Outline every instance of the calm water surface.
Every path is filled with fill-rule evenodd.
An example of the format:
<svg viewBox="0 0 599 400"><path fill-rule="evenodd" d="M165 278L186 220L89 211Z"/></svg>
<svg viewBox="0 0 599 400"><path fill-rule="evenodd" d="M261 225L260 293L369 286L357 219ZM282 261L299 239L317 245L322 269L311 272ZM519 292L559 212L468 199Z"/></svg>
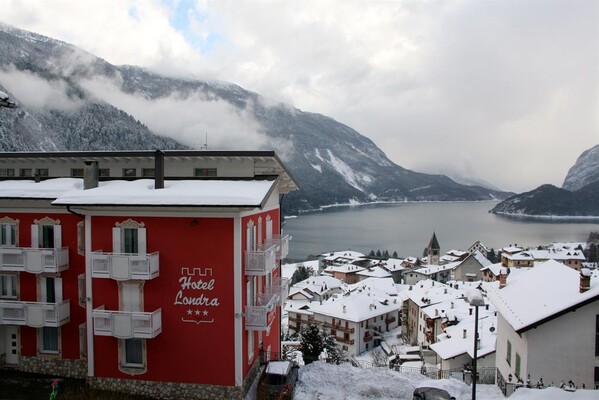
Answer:
<svg viewBox="0 0 599 400"><path fill-rule="evenodd" d="M590 231L599 231L599 220L585 221L566 221L528 220L507 218L487 213L497 202L482 202L401 203L397 204L329 208L325 211L306 214L285 220L284 232L292 236L288 261L299 261L307 259L309 255L317 255L328 251L349 249L365 253L371 250L387 250L391 253L396 250L400 257L421 256L424 249L428 244L433 231L435 231L443 253L452 249L466 249L478 239L489 247L498 248L509 244L528 245L548 244L554 241L585 241Z"/></svg>

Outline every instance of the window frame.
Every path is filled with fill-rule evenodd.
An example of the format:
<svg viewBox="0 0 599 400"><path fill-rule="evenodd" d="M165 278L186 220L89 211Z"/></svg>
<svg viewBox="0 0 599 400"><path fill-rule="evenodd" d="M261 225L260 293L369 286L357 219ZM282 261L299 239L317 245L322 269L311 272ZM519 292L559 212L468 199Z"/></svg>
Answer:
<svg viewBox="0 0 599 400"><path fill-rule="evenodd" d="M203 178L208 177L217 177L218 175L218 169L216 168L194 168L194 177L199 177Z"/></svg>
<svg viewBox="0 0 599 400"><path fill-rule="evenodd" d="M46 355L61 355L61 336L60 327L42 327L38 329L38 353ZM47 343L46 340L46 333L52 331L56 332L55 338L50 338L56 341L56 349L52 348L50 349L45 347Z"/></svg>
<svg viewBox="0 0 599 400"><path fill-rule="evenodd" d="M14 300L18 300L19 296L19 275L16 273L2 273L0 276L0 299ZM5 293L6 288L6 295Z"/></svg>
<svg viewBox="0 0 599 400"><path fill-rule="evenodd" d="M512 344L510 340L508 338L507 342L506 355L506 361L509 366L513 365L512 364L512 359L511 355L512 351Z"/></svg>
<svg viewBox="0 0 599 400"><path fill-rule="evenodd" d="M122 176L125 177L137 177L137 169L135 168L123 168L122 171Z"/></svg>

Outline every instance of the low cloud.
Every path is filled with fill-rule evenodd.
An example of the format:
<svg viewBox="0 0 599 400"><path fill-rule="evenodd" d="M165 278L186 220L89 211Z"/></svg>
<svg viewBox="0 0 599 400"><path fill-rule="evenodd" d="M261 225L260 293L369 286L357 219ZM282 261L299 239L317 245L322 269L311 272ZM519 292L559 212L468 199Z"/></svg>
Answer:
<svg viewBox="0 0 599 400"><path fill-rule="evenodd" d="M206 135L208 150L220 150L224 149L247 150L263 149L269 147L269 140L262 130L260 125L248 111L238 109L225 101L221 100L207 100L199 94L194 94L188 97L184 97L176 93L166 97L154 99L148 99L142 96L123 92L115 81L104 79L84 80L81 85L92 95L128 113L146 125L152 131L157 134L170 137L190 147L199 149L206 144Z"/></svg>
<svg viewBox="0 0 599 400"><path fill-rule="evenodd" d="M26 71L19 71L13 65L0 69L0 84L8 91L15 102L22 104L33 109L44 109L73 110L83 106L83 101L74 95L69 95L70 89L64 81L60 80L48 80L33 73Z"/></svg>

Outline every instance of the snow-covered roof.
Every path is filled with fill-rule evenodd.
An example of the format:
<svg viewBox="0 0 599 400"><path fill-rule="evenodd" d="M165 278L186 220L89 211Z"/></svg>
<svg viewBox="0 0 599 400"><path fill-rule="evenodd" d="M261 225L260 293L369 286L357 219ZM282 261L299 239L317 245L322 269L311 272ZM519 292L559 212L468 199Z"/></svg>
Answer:
<svg viewBox="0 0 599 400"><path fill-rule="evenodd" d="M306 279L302 281L297 283L290 288L289 295L291 296L298 293L303 292L306 297L310 298L314 297L310 293L317 294L321 294L334 289L340 288L343 284L343 282L333 277L321 275L322 276L313 276Z"/></svg>
<svg viewBox="0 0 599 400"><path fill-rule="evenodd" d="M382 268L377 266L369 269L366 269L357 273L357 275L372 277L379 278L384 278L392 276L389 272Z"/></svg>
<svg viewBox="0 0 599 400"><path fill-rule="evenodd" d="M483 268L488 266L492 264L491 261L486 258L480 251L476 250L472 255L482 266Z"/></svg>
<svg viewBox="0 0 599 400"><path fill-rule="evenodd" d="M500 250L504 253L514 253L519 252L523 250L524 249L516 246L510 246L512 245L504 247Z"/></svg>
<svg viewBox="0 0 599 400"><path fill-rule="evenodd" d="M578 260L582 261L586 259L582 251L578 250L570 250L558 248L559 249L541 250L528 250L519 254L527 254L536 260L547 260L551 259L558 260Z"/></svg>
<svg viewBox="0 0 599 400"><path fill-rule="evenodd" d="M454 262L450 263L441 265L425 265L417 269L412 271L412 272L417 273L428 276L432 275L436 273L444 271L453 269L458 266L461 262Z"/></svg>
<svg viewBox="0 0 599 400"><path fill-rule="evenodd" d="M83 179L77 178L55 178L41 181L37 183L32 180L8 180L0 181L0 197L5 198L24 198L47 199L56 199L64 193L72 191L83 191Z"/></svg>
<svg viewBox="0 0 599 400"><path fill-rule="evenodd" d="M457 250L454 249L447 252L446 251L446 255L452 256L455 257L461 257L469 253L467 251Z"/></svg>
<svg viewBox="0 0 599 400"><path fill-rule="evenodd" d="M159 205L204 206L260 206L275 184L275 180L241 180L237 181L227 180L190 180L164 181L164 189L154 189L154 179L139 179L132 181L126 181L120 180L100 182L98 187L86 190L76 189L61 194L53 203L59 205Z"/></svg>
<svg viewBox="0 0 599 400"><path fill-rule="evenodd" d="M350 250L346 250L344 251L340 251L324 253L320 256L325 260L328 260L332 261L336 259L341 257L342 258L352 259L352 260L365 257L365 255L359 252L354 251Z"/></svg>
<svg viewBox="0 0 599 400"><path fill-rule="evenodd" d="M577 271L554 260L549 260L521 273L518 278L511 281L502 289L490 290L488 294L489 298L504 318L516 331L520 331L530 326L552 317L556 314L584 302L596 299L599 295L599 278L595 277L591 278L591 288L582 294L579 290L580 277Z"/></svg>
<svg viewBox="0 0 599 400"><path fill-rule="evenodd" d="M446 360L467 353L470 357L474 357L474 318L472 317L458 324L445 328L445 334L439 336L439 341L430 346L441 358ZM477 358L483 357L495 351L497 333L496 329L489 329L497 326L496 319L492 315L487 315L479 316L479 329L480 347L477 351ZM463 330L466 330L466 337L464 338Z"/></svg>
<svg viewBox="0 0 599 400"><path fill-rule="evenodd" d="M406 268L402 265L404 261L404 260L392 258L387 259L389 260L384 261L383 266L383 268L387 269L390 272L400 271L405 269Z"/></svg>
<svg viewBox="0 0 599 400"><path fill-rule="evenodd" d="M351 291L343 295L336 295L321 304L315 303L311 303L310 308L313 313L355 322L359 322L385 314L389 312L396 311L400 309L402 305L401 301L397 298L397 290L391 278L369 278L351 286Z"/></svg>
<svg viewBox="0 0 599 400"><path fill-rule="evenodd" d="M482 268L481 267L481 271L486 270L488 270L492 272L494 276L499 276L500 272L501 272L501 268L504 268L501 263L496 263L494 264L490 264Z"/></svg>
<svg viewBox="0 0 599 400"><path fill-rule="evenodd" d="M335 272L347 274L356 273L364 270L365 268L354 265L350 263L345 263L347 264L337 265L333 265L328 267L323 271L330 273Z"/></svg>

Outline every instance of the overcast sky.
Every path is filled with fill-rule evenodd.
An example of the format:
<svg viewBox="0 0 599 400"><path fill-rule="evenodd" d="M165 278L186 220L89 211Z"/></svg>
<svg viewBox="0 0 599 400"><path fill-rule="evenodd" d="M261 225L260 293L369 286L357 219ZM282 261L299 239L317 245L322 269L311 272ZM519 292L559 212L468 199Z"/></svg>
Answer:
<svg viewBox="0 0 599 400"><path fill-rule="evenodd" d="M397 164L417 171L453 173L485 180L506 190L525 191L547 182L560 186L568 170L581 152L599 143L599 0L420 1L336 1L134 0L0 0L0 21L77 45L113 64L136 64L167 75L233 82L273 100L286 102L303 110L328 115L369 137Z"/></svg>

